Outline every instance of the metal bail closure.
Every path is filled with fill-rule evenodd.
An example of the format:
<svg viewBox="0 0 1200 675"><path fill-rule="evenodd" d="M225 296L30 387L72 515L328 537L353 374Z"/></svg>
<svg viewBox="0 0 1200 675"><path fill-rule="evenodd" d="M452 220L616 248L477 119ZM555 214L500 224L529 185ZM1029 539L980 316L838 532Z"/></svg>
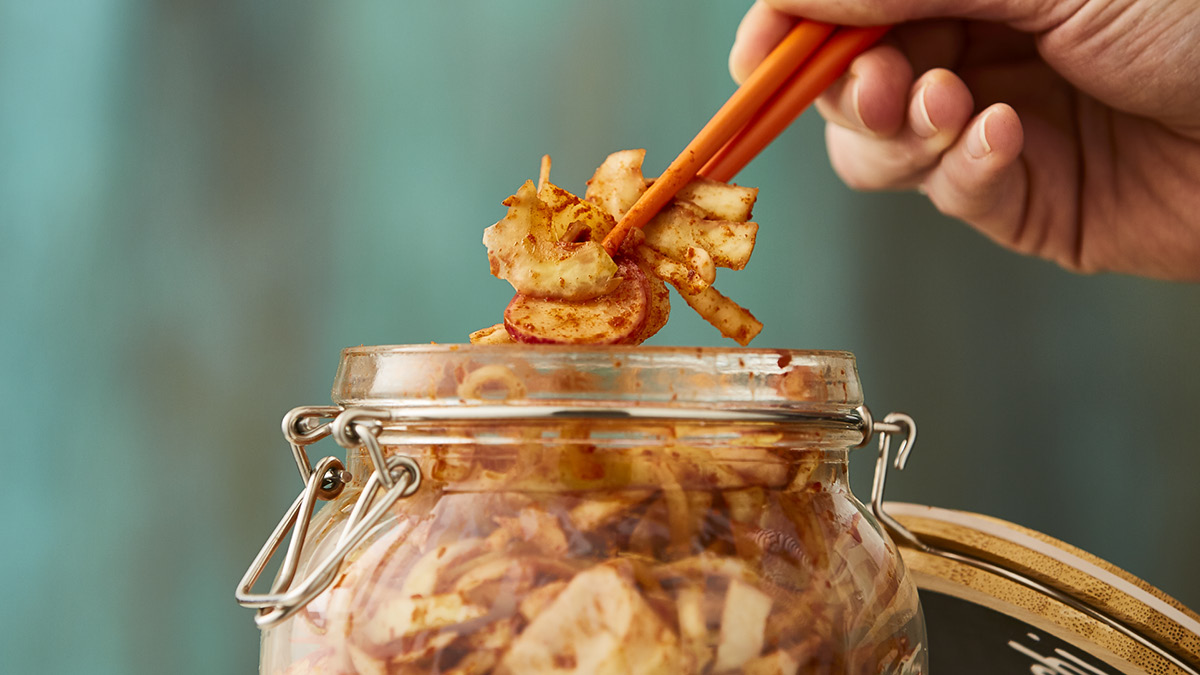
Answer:
<svg viewBox="0 0 1200 675"><path fill-rule="evenodd" d="M882 421L875 421L867 406L861 406L858 410L864 437L862 445L867 444L874 433L879 432L879 454L877 459L871 494L871 509L876 518L893 537L919 550L925 551L929 548L910 531L883 510L883 498L890 455L891 436L896 435L903 436L893 464L897 470L903 470L915 444L917 432L915 421L908 414L893 412L885 416Z"/></svg>
<svg viewBox="0 0 1200 675"><path fill-rule="evenodd" d="M381 431L383 422L391 420L393 416L386 410L367 408L350 408L338 415L331 425L332 434L337 443L349 450L361 447L365 448L377 472L381 472L383 485L390 490L394 485L394 480L389 471L384 470L385 463L381 446L377 438Z"/></svg>
<svg viewBox="0 0 1200 675"><path fill-rule="evenodd" d="M284 597L282 593L294 579L314 505L318 498L325 498L318 493L339 494L343 486L342 477L345 473L341 461L331 456L320 461L298 497L294 501L256 556L240 582L235 594L236 600L243 606L253 608L265 608L278 604ZM276 580L267 594L254 594L252 588L288 533L294 531Z"/></svg>
<svg viewBox="0 0 1200 675"><path fill-rule="evenodd" d="M290 446L302 480L307 483L314 470L308 458L305 447L315 443L329 435L331 431L330 425L332 421L343 409L335 406L300 406L289 411L282 420L282 432ZM330 422L320 422L328 418Z"/></svg>
<svg viewBox="0 0 1200 675"><path fill-rule="evenodd" d="M262 630L278 625L308 604L333 582L346 555L361 542L400 498L412 495L421 485L421 470L411 457L394 456L385 460L378 439L383 420L388 419L386 411L356 409L340 413L332 423L301 430L295 421L304 417L299 408L284 419L285 432L295 451L296 445L288 431L319 437L332 434L338 442L348 448L365 447L375 466L352 510L332 551L314 564L302 580L293 585L315 499L331 499L340 492L350 477L336 457L325 457L310 473L304 489L285 514L247 570L235 592L235 598L242 606L259 609L254 621ZM251 589L290 530L293 534L276 580L267 594L254 594ZM325 417L326 407L308 417Z"/></svg>

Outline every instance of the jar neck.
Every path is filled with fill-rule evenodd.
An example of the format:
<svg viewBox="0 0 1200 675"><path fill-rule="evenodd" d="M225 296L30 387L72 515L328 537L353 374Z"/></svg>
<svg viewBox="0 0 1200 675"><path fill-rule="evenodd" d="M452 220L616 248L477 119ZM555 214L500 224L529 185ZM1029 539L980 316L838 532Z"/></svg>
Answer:
<svg viewBox="0 0 1200 675"><path fill-rule="evenodd" d="M831 489L847 488L847 454L858 433L855 429L828 423L741 423L620 419L526 420L481 423L477 421L385 427L380 436L385 455L408 455L419 463L427 481L444 491L542 491L636 490L674 488L686 490L805 489L815 484ZM365 450L348 451L347 468L362 485L374 468Z"/></svg>

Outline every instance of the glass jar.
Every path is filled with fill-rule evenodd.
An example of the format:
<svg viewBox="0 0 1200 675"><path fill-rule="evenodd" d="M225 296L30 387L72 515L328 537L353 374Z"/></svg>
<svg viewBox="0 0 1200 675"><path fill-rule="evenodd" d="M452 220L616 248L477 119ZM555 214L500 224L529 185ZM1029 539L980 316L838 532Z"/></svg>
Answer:
<svg viewBox="0 0 1200 675"><path fill-rule="evenodd" d="M892 542L847 485L847 455L871 433L852 354L839 352L663 348L429 345L355 348L344 350L333 389L334 408L297 408L284 422L308 486L243 580L239 600L261 609L263 673L891 673L927 673L924 628L916 591ZM293 520L299 525L271 595L250 597L249 588ZM348 448L345 469L331 457L309 470L304 447L327 433ZM309 523L312 502L331 498Z"/></svg>

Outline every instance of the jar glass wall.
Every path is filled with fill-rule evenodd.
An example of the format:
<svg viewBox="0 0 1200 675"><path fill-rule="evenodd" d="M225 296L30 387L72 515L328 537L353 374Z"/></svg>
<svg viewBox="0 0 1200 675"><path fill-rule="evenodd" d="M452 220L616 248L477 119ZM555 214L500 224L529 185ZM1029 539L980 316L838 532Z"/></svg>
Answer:
<svg viewBox="0 0 1200 675"><path fill-rule="evenodd" d="M850 354L743 350L490 348L435 347L347 349L335 384L334 401L347 408L393 411L375 430L385 456L408 455L421 467L422 484L412 496L397 502L363 543L347 556L329 587L293 617L264 633L262 671L270 673L925 673L924 632L916 592L892 543L847 486L848 451L863 439L852 413L863 402ZM305 545L306 561L320 560L336 543L374 465L362 447L347 452L353 482L315 516Z"/></svg>

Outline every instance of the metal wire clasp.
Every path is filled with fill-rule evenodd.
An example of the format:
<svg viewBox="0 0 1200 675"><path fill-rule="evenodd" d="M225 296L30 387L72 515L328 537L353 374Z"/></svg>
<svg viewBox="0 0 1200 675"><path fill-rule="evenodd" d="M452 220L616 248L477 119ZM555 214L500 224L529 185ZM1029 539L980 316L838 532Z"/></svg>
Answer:
<svg viewBox="0 0 1200 675"><path fill-rule="evenodd" d="M331 420L341 412L343 408L332 406L301 406L293 409L284 416L282 422L282 432L290 446L302 480L307 484L313 471L313 467L308 458L305 447L317 442L330 434L330 422L322 422L323 418Z"/></svg>
<svg viewBox="0 0 1200 675"><path fill-rule="evenodd" d="M378 438L384 420L389 419L385 410L302 407L290 411L283 419L284 435L291 447L306 485L269 537L243 576L235 592L235 599L244 607L259 609L254 622L263 629L278 625L303 607L332 584L346 555L367 535L398 500L414 494L421 484L421 469L411 457L397 456L385 459ZM376 468L368 478L333 549L322 559L311 565L306 577L294 584L315 501L334 499L352 478L336 457L325 457L312 468L304 451L305 446L329 435L349 450L365 447ZM268 593L253 593L253 587L289 532L292 536L276 579ZM332 422L314 424L313 419L334 417Z"/></svg>
<svg viewBox="0 0 1200 675"><path fill-rule="evenodd" d="M857 410L863 435L863 440L859 447L866 445L875 433L879 432L879 450L871 493L871 509L876 518L890 535L919 550L925 551L929 548L910 531L884 511L883 505L885 484L890 456L891 439L894 435L902 437L895 457L894 466L897 470L904 470L916 441L917 431L916 424L912 417L903 413L893 412L885 416L882 421L875 421L869 409L865 406L860 406Z"/></svg>
<svg viewBox="0 0 1200 675"><path fill-rule="evenodd" d="M335 418L330 426L333 437L338 444L347 449L362 447L366 449L371 460L377 471L385 465L382 448L378 438L383 422L391 419L391 414L385 410L369 408L351 408L345 410ZM390 489L396 484L389 472L384 471L381 479L384 486Z"/></svg>

